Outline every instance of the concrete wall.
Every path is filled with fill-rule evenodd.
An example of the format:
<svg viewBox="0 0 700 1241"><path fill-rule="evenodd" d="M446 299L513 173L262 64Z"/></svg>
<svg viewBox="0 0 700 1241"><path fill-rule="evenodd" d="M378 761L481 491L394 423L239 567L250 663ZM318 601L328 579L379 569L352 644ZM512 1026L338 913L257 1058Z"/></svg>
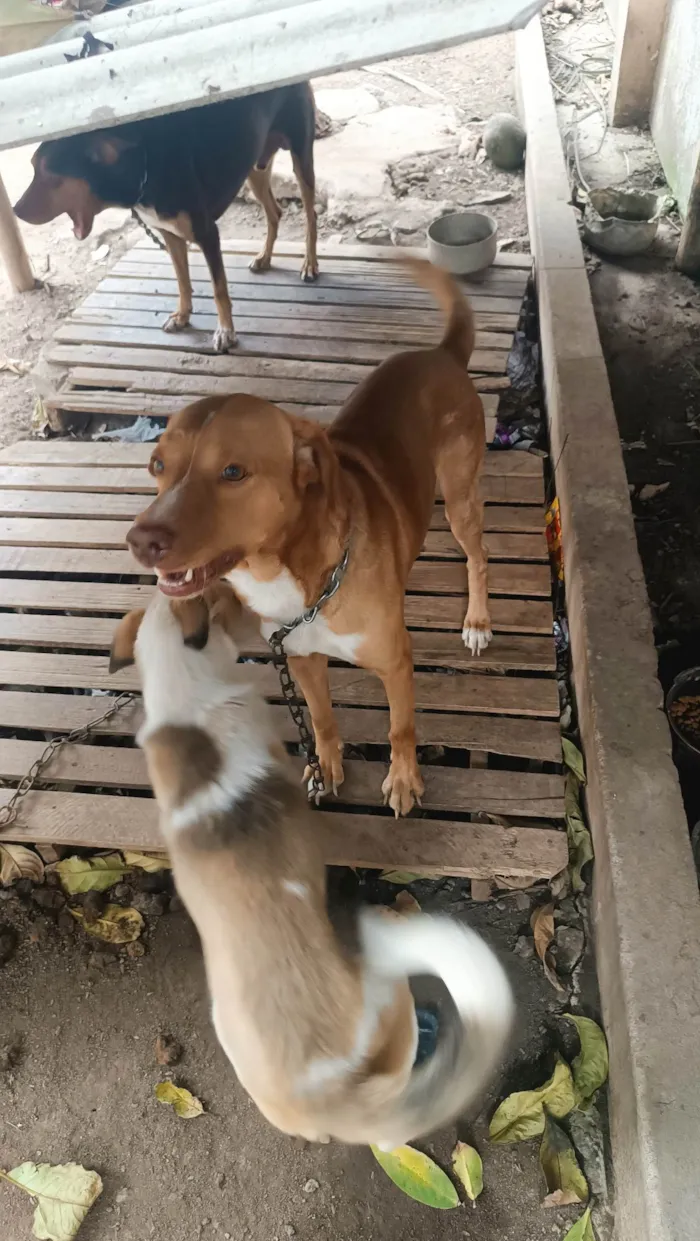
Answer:
<svg viewBox="0 0 700 1241"><path fill-rule="evenodd" d="M681 213L685 213L693 179L700 154L700 0L668 0L668 16L658 64L651 118L651 128L656 147L668 181L678 200Z"/></svg>

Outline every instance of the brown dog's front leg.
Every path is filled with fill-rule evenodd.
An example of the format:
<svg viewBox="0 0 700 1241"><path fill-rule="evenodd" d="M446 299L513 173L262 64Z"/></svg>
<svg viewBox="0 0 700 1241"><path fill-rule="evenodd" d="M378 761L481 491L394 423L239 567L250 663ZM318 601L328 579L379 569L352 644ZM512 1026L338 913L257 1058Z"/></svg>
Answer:
<svg viewBox="0 0 700 1241"><path fill-rule="evenodd" d="M165 230L160 231L173 264L178 284L179 300L177 311L172 313L163 325L163 330L167 332L177 332L189 326L192 309L192 289L189 272L187 243L183 238Z"/></svg>
<svg viewBox="0 0 700 1241"><path fill-rule="evenodd" d="M389 772L382 786L385 803L389 804L397 817L409 814L416 800L419 804L424 791L424 786L418 766L416 751L414 672L411 638L405 629L397 638L396 647L390 662L382 666L373 666L372 670L378 675L384 684L390 711L390 730L391 756Z"/></svg>
<svg viewBox="0 0 700 1241"><path fill-rule="evenodd" d="M311 717L314 732L316 748L323 776L325 793L331 790L336 793L344 778L342 759L342 743L334 719L328 677L328 658L318 653L302 657L289 657L289 665L291 673L305 697ZM304 776L305 781L311 778L311 771L307 766Z"/></svg>
<svg viewBox="0 0 700 1241"><path fill-rule="evenodd" d="M210 272L218 318L218 325L213 337L214 350L218 353L227 352L235 346L236 340L232 317L231 303L221 251L220 236L216 224L212 222L201 235L194 235L202 250Z"/></svg>

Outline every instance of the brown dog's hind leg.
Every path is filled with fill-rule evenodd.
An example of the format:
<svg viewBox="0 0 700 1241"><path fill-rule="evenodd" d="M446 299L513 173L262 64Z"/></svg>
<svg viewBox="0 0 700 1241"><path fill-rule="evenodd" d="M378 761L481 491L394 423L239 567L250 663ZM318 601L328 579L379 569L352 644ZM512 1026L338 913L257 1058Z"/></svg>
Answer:
<svg viewBox="0 0 700 1241"><path fill-rule="evenodd" d="M328 677L328 658L318 653L307 656L289 657L289 665L291 673L305 697L309 710L315 738L316 751L323 775L324 791L336 793L344 778L342 755L343 746L334 719ZM308 782L311 778L311 770L308 766L304 773L304 780Z"/></svg>
<svg viewBox="0 0 700 1241"><path fill-rule="evenodd" d="M189 326L192 309L192 288L189 272L187 243L183 238L165 230L161 230L164 242L170 256L177 278L179 298L178 309L170 315L163 325L163 330L170 333L182 330Z"/></svg>
<svg viewBox="0 0 700 1241"><path fill-rule="evenodd" d="M453 535L467 556L468 604L462 632L463 641L474 656L486 648L492 637L488 603L487 556L483 541L483 504L480 493L480 474L485 448L484 415L476 420L464 417L464 430L455 430L454 421L449 434L441 443L436 464L437 477L444 498L446 514Z"/></svg>
<svg viewBox="0 0 700 1241"><path fill-rule="evenodd" d="M195 232L195 239L202 249L211 277L218 319L218 324L213 337L213 348L218 353L227 352L235 346L236 338L233 324L231 303L221 250L219 230L213 221L200 233Z"/></svg>
<svg viewBox="0 0 700 1241"><path fill-rule="evenodd" d="M291 153L294 172L299 185L306 221L306 245L305 256L301 271L301 280L307 282L312 282L317 279L319 271L317 252L317 225L315 205L315 178L312 153L310 150L304 157Z"/></svg>
<svg viewBox="0 0 700 1241"><path fill-rule="evenodd" d="M265 169L254 168L249 172L247 180L252 193L263 209L266 217L267 225L267 233L263 250L250 262L250 269L255 272L263 272L269 270L274 247L277 237L282 210L272 191L271 182L272 159Z"/></svg>
<svg viewBox="0 0 700 1241"><path fill-rule="evenodd" d="M385 660L377 659L375 653L371 665L366 665L383 681L389 706L391 755L389 772L382 786L385 803L389 804L397 817L409 814L416 800L419 804L424 791L424 786L418 766L416 751L414 673L411 637L402 624L397 632L392 628L391 635L392 641L383 643Z"/></svg>

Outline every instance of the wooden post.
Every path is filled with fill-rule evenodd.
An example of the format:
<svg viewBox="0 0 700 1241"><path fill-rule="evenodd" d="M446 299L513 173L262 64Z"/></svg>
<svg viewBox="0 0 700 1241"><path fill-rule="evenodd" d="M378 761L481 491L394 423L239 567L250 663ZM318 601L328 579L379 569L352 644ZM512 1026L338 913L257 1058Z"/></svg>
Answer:
<svg viewBox="0 0 700 1241"><path fill-rule="evenodd" d="M620 0L617 23L610 96L610 119L613 126L646 125L649 121L656 71L666 18L667 0Z"/></svg>
<svg viewBox="0 0 700 1241"><path fill-rule="evenodd" d="M699 154L691 190L685 219L675 260L675 265L678 270L691 277L700 277L700 156Z"/></svg>
<svg viewBox="0 0 700 1241"><path fill-rule="evenodd" d="M35 279L16 218L4 184L0 176L0 253L5 263L11 285L16 292L24 292L32 290L35 286Z"/></svg>

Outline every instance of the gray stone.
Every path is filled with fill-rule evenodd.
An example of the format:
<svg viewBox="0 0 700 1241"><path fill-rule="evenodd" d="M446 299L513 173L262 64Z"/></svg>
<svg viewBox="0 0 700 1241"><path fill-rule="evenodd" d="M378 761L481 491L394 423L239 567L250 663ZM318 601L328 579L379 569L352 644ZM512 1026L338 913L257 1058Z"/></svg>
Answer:
<svg viewBox="0 0 700 1241"><path fill-rule="evenodd" d="M582 957L585 945L585 936L583 931L579 928L562 925L556 931L554 943L554 953L557 969L562 974L571 974Z"/></svg>
<svg viewBox="0 0 700 1241"><path fill-rule="evenodd" d="M515 954L525 960L530 959L534 956L534 944L532 940L526 936L520 936L517 940L513 950Z"/></svg>
<svg viewBox="0 0 700 1241"><path fill-rule="evenodd" d="M525 131L517 118L507 113L497 113L491 117L484 128L483 143L486 153L496 167L505 170L513 171L522 167L526 142Z"/></svg>
<svg viewBox="0 0 700 1241"><path fill-rule="evenodd" d="M327 88L315 90L315 98L318 109L335 121L345 122L357 117L365 116L377 112L380 106L376 97L368 90L364 88Z"/></svg>

